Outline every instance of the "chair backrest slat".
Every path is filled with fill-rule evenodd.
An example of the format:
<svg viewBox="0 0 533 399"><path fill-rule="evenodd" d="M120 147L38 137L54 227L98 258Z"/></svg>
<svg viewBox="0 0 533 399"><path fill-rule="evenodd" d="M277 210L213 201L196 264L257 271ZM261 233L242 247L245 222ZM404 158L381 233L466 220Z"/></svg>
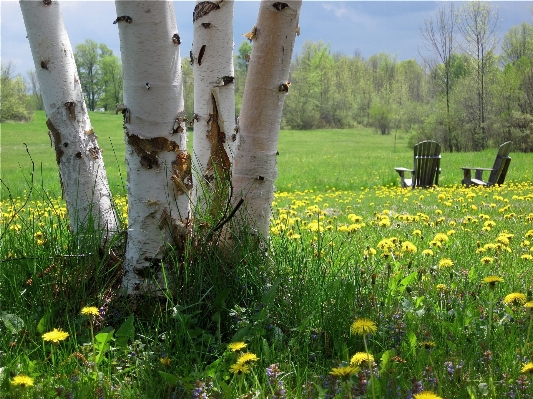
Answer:
<svg viewBox="0 0 533 399"><path fill-rule="evenodd" d="M509 155L511 147L511 142L509 141L504 143L500 146L491 172L488 180L486 185L502 184L504 183L506 175L511 159Z"/></svg>
<svg viewBox="0 0 533 399"><path fill-rule="evenodd" d="M437 142L428 140L421 142L414 146L414 166L413 187L430 187L434 185L438 185L438 176L439 172L441 155L440 156L441 147Z"/></svg>

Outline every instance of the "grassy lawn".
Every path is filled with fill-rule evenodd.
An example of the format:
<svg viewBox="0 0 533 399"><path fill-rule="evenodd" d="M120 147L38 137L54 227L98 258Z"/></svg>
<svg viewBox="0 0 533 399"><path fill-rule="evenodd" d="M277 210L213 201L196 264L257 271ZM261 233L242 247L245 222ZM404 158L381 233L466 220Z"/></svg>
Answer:
<svg viewBox="0 0 533 399"><path fill-rule="evenodd" d="M506 185L490 188L462 188L460 165L491 166L496 150L473 154L442 154L442 187L425 190L400 189L393 166L409 166L413 159L405 137L398 138L395 149L393 136L379 136L368 130L281 132L278 158L280 170L271 226L271 245L267 253L258 253L246 236L237 238L230 252L203 243L201 233L189 241L183 255L171 251L164 264L168 283L161 298L125 298L119 290L125 234L101 252L99 232L88 232L73 237L66 223L64 203L55 194L48 197L39 192L11 219L24 200L0 202L0 398L298 398L471 399L530 398L533 387L533 189L530 177L533 169L531 155L514 153ZM42 164L44 188L53 193L57 170L44 128L32 125L2 124L2 178L13 192L22 192L29 167L22 142L27 142L36 165ZM125 213L124 189L117 171L124 154L120 117L96 114L92 117L121 213ZM108 143L113 141L117 162Z"/></svg>
<svg viewBox="0 0 533 399"><path fill-rule="evenodd" d="M322 191L332 188L339 190L349 190L387 185L399 185L399 179L393 167L412 167L412 149L407 147L407 135L398 132L395 144L395 135L384 136L377 134L371 129L348 129L340 130L280 131L278 164L279 176L275 185L278 191L289 191L311 189ZM30 177L32 165L24 145L25 142L35 165L35 181L38 186L44 185L53 197L60 194L58 171L53 150L47 134L44 111L35 113L34 121L30 123L2 123L1 152L2 178L15 196L21 195ZM121 114L90 113L90 117L102 149L111 188L114 194L125 194L126 167L124 161L124 145ZM440 179L441 186L452 186L461 182L462 176L461 166L472 166L491 167L496 153L495 148L477 153L443 153L441 162L442 172ZM529 154L511 153L512 161L506 181L527 181L533 172L533 158Z"/></svg>

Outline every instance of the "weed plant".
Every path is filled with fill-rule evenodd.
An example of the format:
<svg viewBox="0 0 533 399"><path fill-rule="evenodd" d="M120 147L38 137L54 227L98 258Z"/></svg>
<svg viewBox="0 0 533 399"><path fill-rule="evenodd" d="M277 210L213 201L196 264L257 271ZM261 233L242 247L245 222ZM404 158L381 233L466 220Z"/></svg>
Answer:
<svg viewBox="0 0 533 399"><path fill-rule="evenodd" d="M8 398L388 398L531 398L533 371L532 323L533 317L533 184L514 183L492 188L469 188L454 186L424 190L400 189L391 185L350 191L342 190L277 192L273 208L270 246L259 252L253 234L236 237L231 251L216 246L208 228L198 227L183 250L173 252L164 262L167 284L162 297L125 297L120 287L125 233L103 246L99 232L86 230L74 236L68 229L63 201L43 195L40 199L13 198L1 202L0 293L0 396ZM123 197L114 197L119 215L125 215L127 204ZM215 222L207 219L196 226L212 226Z"/></svg>

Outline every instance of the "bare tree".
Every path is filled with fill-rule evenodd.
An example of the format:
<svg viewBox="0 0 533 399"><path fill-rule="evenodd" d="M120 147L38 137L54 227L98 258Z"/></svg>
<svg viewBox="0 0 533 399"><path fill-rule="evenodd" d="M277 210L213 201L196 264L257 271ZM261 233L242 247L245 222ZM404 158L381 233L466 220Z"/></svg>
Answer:
<svg viewBox="0 0 533 399"><path fill-rule="evenodd" d="M460 9L458 16L458 29L462 35L463 41L461 45L465 52L473 58L476 78L476 91L478 115L477 116L477 133L473 141L475 149L479 150L484 148L486 144L486 81L488 62L498 43L498 30L500 23L498 12L488 3L480 1L472 1L463 5Z"/></svg>
<svg viewBox="0 0 533 399"><path fill-rule="evenodd" d="M256 229L260 239L267 239L271 212L270 209L273 197L274 181L277 175L276 158L278 140L283 104L290 87L289 72L296 33L299 29L298 22L302 0L283 2L261 1L257 23L247 35L254 43L247 75L236 145L232 176L234 191L237 195L236 200L242 195L245 200L247 214L241 213L241 218L248 217L245 223Z"/></svg>
<svg viewBox="0 0 533 399"><path fill-rule="evenodd" d="M194 41L191 52L191 60L194 76L194 117L193 162L193 202L195 211L207 210L215 217L219 216L228 200L235 120L235 95L233 53L233 26L234 0L207 2L199 0L196 5L193 15Z"/></svg>
<svg viewBox="0 0 533 399"><path fill-rule="evenodd" d="M167 251L173 248L182 251L189 221L189 196L192 185L191 162L187 149L181 74L180 41L175 19L173 3L169 1L115 1L119 29L124 87L124 104L123 108L126 149L128 205L128 236L125 259L125 273L123 284L130 294L145 290L153 293L160 287L152 285L154 276L160 276L162 262Z"/></svg>
<svg viewBox="0 0 533 399"><path fill-rule="evenodd" d="M455 37L456 17L453 3L449 3L448 7L444 6L439 9L435 19L431 18L424 21L424 25L420 31L426 50L434 54L443 65L443 78L446 100L446 109L447 119L446 124L447 134L444 145L448 150L452 151L458 148L452 136L450 109L451 69L451 59L455 46Z"/></svg>
<svg viewBox="0 0 533 399"><path fill-rule="evenodd" d="M51 140L54 146L60 173L60 179L69 214L71 227L74 231L92 221L96 228L108 230L111 234L117 230L117 219L111 201L111 197L101 152L89 119L78 75L71 45L63 21L58 2L35 1L23 0L20 4L39 82L42 92L45 112L48 118L47 123Z"/></svg>

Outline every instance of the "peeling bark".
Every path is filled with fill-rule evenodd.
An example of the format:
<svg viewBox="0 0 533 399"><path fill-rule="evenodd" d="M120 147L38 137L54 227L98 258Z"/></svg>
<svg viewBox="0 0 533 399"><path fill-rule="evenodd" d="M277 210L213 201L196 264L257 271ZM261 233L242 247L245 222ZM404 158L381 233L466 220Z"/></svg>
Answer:
<svg viewBox="0 0 533 399"><path fill-rule="evenodd" d="M245 211L239 213L242 223L257 231L259 238L265 241L268 237L269 226L274 187L274 182L277 176L276 161L278 138L284 101L289 89L288 76L302 0L283 2L262 1L257 22L251 33L244 35L254 42L248 70L241 111L232 174L232 181L235 194L234 203L242 196L245 200Z"/></svg>
<svg viewBox="0 0 533 399"><path fill-rule="evenodd" d="M20 4L36 70L43 97L44 106L47 117L47 125L59 168L60 180L69 216L71 229L75 231L84 226L92 219L95 227L106 230L110 236L117 231L117 219L111 201L111 195L101 154L86 108L71 46L62 18L59 3L50 1L39 2L23 0Z"/></svg>
<svg viewBox="0 0 533 399"><path fill-rule="evenodd" d="M235 124L235 111L233 55L233 18L234 0L213 2L197 2L193 16L194 28L194 42L190 57L193 64L194 78L194 122L193 159L194 181L193 200L194 208L198 211L206 210L216 217L228 199L233 141L226 134L233 131Z"/></svg>
<svg viewBox="0 0 533 399"><path fill-rule="evenodd" d="M126 144L126 160L128 168L128 235L123 284L131 295L143 291L156 292L159 288L153 277L161 284L161 268L153 266L161 264L168 249L182 247L189 227L189 193L191 189L190 166L190 157L186 150L186 136L184 110L181 76L179 36L172 1L115 1L117 15L130 16L130 23L118 23L123 68L124 90L124 105L119 109L123 113Z"/></svg>

